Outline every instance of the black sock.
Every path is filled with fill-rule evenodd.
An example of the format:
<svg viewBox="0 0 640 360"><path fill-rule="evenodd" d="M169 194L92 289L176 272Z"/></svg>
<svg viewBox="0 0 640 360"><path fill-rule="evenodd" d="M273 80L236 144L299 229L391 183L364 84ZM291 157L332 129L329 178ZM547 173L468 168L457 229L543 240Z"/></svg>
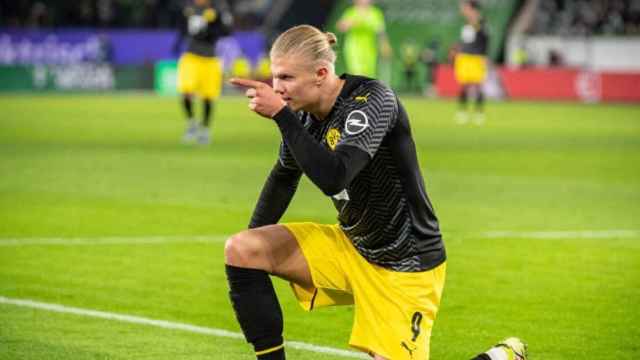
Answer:
<svg viewBox="0 0 640 360"><path fill-rule="evenodd" d="M478 112L482 112L483 110L484 105L484 101L485 97L480 84L477 89L476 106L476 111Z"/></svg>
<svg viewBox="0 0 640 360"><path fill-rule="evenodd" d="M211 114L213 107L213 103L210 99L206 99L204 100L203 101L203 110L204 108L203 115L203 120L202 122L205 127L209 127Z"/></svg>
<svg viewBox="0 0 640 360"><path fill-rule="evenodd" d="M184 96L183 99L183 105L185 112L187 115L189 120L193 119L193 115L192 102L191 98L188 96Z"/></svg>
<svg viewBox="0 0 640 360"><path fill-rule="evenodd" d="M283 328L283 318L281 309L269 275L265 271L261 270L237 267L225 264L230 291L230 298L238 321L247 341L253 345L258 359L265 360L285 360L284 341L282 336Z"/></svg>
<svg viewBox="0 0 640 360"><path fill-rule="evenodd" d="M491 358L485 353L478 355L472 359L470 360L491 360Z"/></svg>
<svg viewBox="0 0 640 360"><path fill-rule="evenodd" d="M460 108L463 110L466 109L468 96L469 88L467 85L463 86L458 99Z"/></svg>

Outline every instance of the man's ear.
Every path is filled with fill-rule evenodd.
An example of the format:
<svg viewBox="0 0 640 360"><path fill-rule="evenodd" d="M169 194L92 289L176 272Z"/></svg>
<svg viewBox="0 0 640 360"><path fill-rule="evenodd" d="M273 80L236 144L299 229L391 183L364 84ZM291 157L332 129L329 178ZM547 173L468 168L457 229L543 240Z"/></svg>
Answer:
<svg viewBox="0 0 640 360"><path fill-rule="evenodd" d="M327 67L325 66L320 66L316 71L316 85L318 86L322 85L328 76L329 75L329 71Z"/></svg>

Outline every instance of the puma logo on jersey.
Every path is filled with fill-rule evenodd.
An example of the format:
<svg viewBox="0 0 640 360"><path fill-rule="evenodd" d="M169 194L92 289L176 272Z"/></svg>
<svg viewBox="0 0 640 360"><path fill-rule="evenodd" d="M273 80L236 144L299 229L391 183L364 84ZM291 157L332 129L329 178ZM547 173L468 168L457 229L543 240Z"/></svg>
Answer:
<svg viewBox="0 0 640 360"><path fill-rule="evenodd" d="M357 102L361 102L366 103L368 102L368 98L370 94L371 93L367 93L366 95L361 96L357 96L353 99Z"/></svg>
<svg viewBox="0 0 640 360"><path fill-rule="evenodd" d="M417 346L409 344L403 341L402 340L401 345L402 347L409 352L409 355L412 360L413 358L413 352L417 350L418 348Z"/></svg>

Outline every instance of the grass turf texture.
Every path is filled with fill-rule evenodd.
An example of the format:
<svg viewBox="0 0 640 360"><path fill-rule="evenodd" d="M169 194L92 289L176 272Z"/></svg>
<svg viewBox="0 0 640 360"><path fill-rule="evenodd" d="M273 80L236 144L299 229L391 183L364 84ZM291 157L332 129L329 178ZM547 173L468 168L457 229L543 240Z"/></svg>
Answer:
<svg viewBox="0 0 640 360"><path fill-rule="evenodd" d="M536 239L518 236L499 238L485 237L486 231L548 231L640 229L640 106L521 103L489 104L486 127L454 125L454 102L405 99L428 190L440 218L449 255L446 290L432 338L432 359L466 359L511 334L527 340L533 359L624 359L639 357L640 237ZM212 145L207 148L181 145L179 140L185 125L176 99L143 95L57 96L23 96L0 96L0 238L81 238L210 235L227 235L245 228L265 177L275 160L279 136L274 125L251 114L242 98L223 98L217 106ZM228 301L223 265L223 241L204 243L0 246L0 295L239 331ZM245 342L0 304L0 359L251 359L249 348ZM285 312L286 339L344 348L350 334L352 308L325 309L308 314L300 310L286 284L278 280L276 285ZM305 179L283 221L335 222L335 215L329 201ZM327 359L339 357L291 350L290 359Z"/></svg>

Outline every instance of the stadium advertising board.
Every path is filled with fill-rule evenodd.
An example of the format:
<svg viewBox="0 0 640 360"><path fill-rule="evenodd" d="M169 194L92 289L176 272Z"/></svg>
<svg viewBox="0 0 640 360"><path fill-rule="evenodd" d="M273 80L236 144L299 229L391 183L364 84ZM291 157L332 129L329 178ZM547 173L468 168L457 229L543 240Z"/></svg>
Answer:
<svg viewBox="0 0 640 360"><path fill-rule="evenodd" d="M95 29L73 30L46 30L0 29L0 66L16 65L65 64L85 62L105 62L117 65L148 65L164 59L175 59L179 55L173 51L176 38L176 30L105 30ZM255 64L265 52L265 40L263 35L258 32L236 32L232 36L222 39L217 46L217 52L224 62L230 64L236 57L243 56Z"/></svg>
<svg viewBox="0 0 640 360"><path fill-rule="evenodd" d="M517 69L501 68L497 71L502 89L507 98L516 99L555 100L592 102L640 102L640 73L608 72L601 72L570 68L533 68ZM437 91L440 96L450 97L458 96L460 89L455 79L453 68L449 66L439 66L437 80Z"/></svg>
<svg viewBox="0 0 640 360"><path fill-rule="evenodd" d="M0 30L0 65L59 64L66 64L84 62L107 62L119 65L139 65L156 61L155 60L173 56L171 52L176 32L170 31L112 30L104 31L95 29L75 30L21 30Z"/></svg>
<svg viewBox="0 0 640 360"><path fill-rule="evenodd" d="M153 84L152 68L145 66L113 66L109 64L87 63L52 65L30 65L0 66L0 91L44 91L48 90L65 91L92 91L115 90L137 90L150 89Z"/></svg>
<svg viewBox="0 0 640 360"><path fill-rule="evenodd" d="M176 38L176 30L124 30L74 29L46 30L0 29L0 91L56 90L86 91L132 89L151 89L155 86L157 91L164 94L175 94L175 60L179 54L174 49ZM263 35L257 32L238 32L219 41L216 50L227 69L240 57L255 65L265 53L265 40ZM154 70L156 78L154 83Z"/></svg>

